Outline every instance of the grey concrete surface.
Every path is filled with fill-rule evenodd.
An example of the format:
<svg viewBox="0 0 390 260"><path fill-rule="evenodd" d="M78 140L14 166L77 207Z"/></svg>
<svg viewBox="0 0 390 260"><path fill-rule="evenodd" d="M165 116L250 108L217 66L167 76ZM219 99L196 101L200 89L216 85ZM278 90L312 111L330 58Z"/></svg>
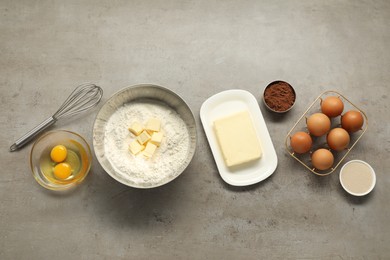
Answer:
<svg viewBox="0 0 390 260"><path fill-rule="evenodd" d="M390 134L389 120L390 80L390 1L382 1L256 0L233 1L90 1L4 1L0 2L0 120L0 163L0 259L313 259L390 259L390 178L389 174ZM68 194L56 194L45 190L36 183L31 174L28 161L31 144L14 154L7 151L12 142L54 112L76 85L87 80L104 87L104 101L121 88L140 83L155 83L172 89L186 100L196 116L199 137L196 155L187 170L171 184L152 190L141 190L125 187L108 176L95 159L89 176L79 188ZM279 161L278 168L268 180L249 187L233 187L224 183L218 173L199 119L200 105L210 96L221 91L236 88L248 90L260 100L261 91L270 82L277 79L287 80L297 89L298 97L296 107L285 116L275 117L260 106L276 149ZM315 97L326 89L335 89L346 95L366 112L369 118L369 130L347 159L361 159L370 163L377 172L377 184L372 194L362 198L349 197L342 189L338 180L339 171L321 179L307 171L284 152L284 137L295 121ZM66 129L78 132L92 144L92 124L97 113L97 108L83 117L60 122L51 129Z"/></svg>

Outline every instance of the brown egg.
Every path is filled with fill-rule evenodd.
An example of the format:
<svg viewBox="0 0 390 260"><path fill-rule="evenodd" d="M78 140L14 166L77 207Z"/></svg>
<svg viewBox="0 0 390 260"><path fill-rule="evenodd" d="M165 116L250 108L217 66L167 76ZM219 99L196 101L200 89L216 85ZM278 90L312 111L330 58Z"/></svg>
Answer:
<svg viewBox="0 0 390 260"><path fill-rule="evenodd" d="M331 123L329 117L322 113L316 113L312 115L307 119L307 126L310 133L311 134L315 136L321 136L325 134L330 131Z"/></svg>
<svg viewBox="0 0 390 260"><path fill-rule="evenodd" d="M308 134L304 132L297 132L292 136L290 140L290 144L294 152L301 154L304 153L308 152L311 148L312 144L312 140L309 134Z"/></svg>
<svg viewBox="0 0 390 260"><path fill-rule="evenodd" d="M327 142L329 146L332 150L338 151L342 151L343 150L348 146L350 141L350 137L347 131L342 128L334 128L328 133L327 138Z"/></svg>
<svg viewBox="0 0 390 260"><path fill-rule="evenodd" d="M351 133L359 131L362 127L364 122L364 119L362 115L359 111L353 110L351 110L342 115L341 120L341 126L347 131Z"/></svg>
<svg viewBox="0 0 390 260"><path fill-rule="evenodd" d="M334 162L334 157L332 153L328 150L322 148L317 150L313 153L311 158L313 166L317 169L320 170L326 170L332 167L332 166Z"/></svg>
<svg viewBox="0 0 390 260"><path fill-rule="evenodd" d="M321 107L322 113L323 113L329 117L336 117L340 115L343 111L344 107L344 103L343 102L339 97L333 96L329 96L321 102Z"/></svg>

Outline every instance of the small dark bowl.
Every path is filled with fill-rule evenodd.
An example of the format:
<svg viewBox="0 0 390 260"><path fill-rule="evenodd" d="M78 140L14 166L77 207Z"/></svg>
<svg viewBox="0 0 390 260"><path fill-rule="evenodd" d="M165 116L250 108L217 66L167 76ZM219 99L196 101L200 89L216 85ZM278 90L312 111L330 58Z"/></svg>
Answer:
<svg viewBox="0 0 390 260"><path fill-rule="evenodd" d="M284 81L278 80L279 81L274 81L267 85L267 86L264 90L263 94L263 98L262 98L265 105L270 111L277 113L285 113L292 109L295 103L296 99L296 93L293 87L288 83ZM289 93L292 93L294 97L293 98L290 103L292 103L286 108L288 109L282 109L277 107L275 104L267 103L266 98L266 96L267 92L271 91L272 88L276 88L277 94L280 95L282 91L283 90L288 91L292 91ZM283 95L278 97L283 98Z"/></svg>

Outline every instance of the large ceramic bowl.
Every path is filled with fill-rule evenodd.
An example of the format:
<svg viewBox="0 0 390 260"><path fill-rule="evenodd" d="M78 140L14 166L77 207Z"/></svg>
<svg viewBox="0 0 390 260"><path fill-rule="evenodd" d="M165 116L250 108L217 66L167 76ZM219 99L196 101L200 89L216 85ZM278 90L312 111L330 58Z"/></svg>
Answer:
<svg viewBox="0 0 390 260"><path fill-rule="evenodd" d="M160 86L148 84L142 84L125 88L114 94L103 106L100 110L96 118L93 129L93 145L96 157L103 168L110 176L119 182L128 186L138 188L152 188L160 186L170 182L177 177L184 171L191 161L195 153L197 140L195 119L190 109L183 99L172 91ZM175 162L173 167L162 167L154 170L151 174L153 176L161 174L162 178L156 181L150 178L145 177L145 181L136 177L149 174L138 170L132 170L133 160L141 160L133 154L126 148L129 144L129 139L132 135L125 126L129 127L133 120L139 121L136 115L142 115L146 110L140 109L133 115L126 116L123 120L125 124L120 123L122 129L112 129L112 124L110 119L118 114L120 110L135 104L143 104L143 102L161 104L171 111L169 114L173 114L181 120L184 131L186 131L186 137L188 145L185 149L181 150L169 145L165 149L171 149L171 153L177 153L181 159ZM112 138L113 132L120 132L122 140L116 140L117 150L115 145L113 150L108 144ZM145 164L152 164L159 160L158 156L150 160L145 160ZM122 159L114 160L116 155ZM161 122L161 127L164 128L164 122ZM164 129L168 133L172 129ZM167 137L166 142L170 142Z"/></svg>

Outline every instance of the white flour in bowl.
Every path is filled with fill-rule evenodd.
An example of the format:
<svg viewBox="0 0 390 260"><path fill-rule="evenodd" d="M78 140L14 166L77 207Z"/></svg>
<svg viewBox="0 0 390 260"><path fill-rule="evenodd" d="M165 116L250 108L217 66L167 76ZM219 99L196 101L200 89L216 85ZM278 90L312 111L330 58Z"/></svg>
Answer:
<svg viewBox="0 0 390 260"><path fill-rule="evenodd" d="M136 101L122 106L110 117L106 125L104 143L105 155L115 169L122 177L140 185L149 184L158 184L163 180L179 174L178 170L185 161L189 152L190 142L189 134L185 123L177 112L170 107L161 102L146 99L141 101ZM150 159L145 159L142 154L134 155L129 151L129 143L136 138L128 129L131 124L136 121L145 124L147 120L154 117L161 120L161 131L164 136L161 144Z"/></svg>

